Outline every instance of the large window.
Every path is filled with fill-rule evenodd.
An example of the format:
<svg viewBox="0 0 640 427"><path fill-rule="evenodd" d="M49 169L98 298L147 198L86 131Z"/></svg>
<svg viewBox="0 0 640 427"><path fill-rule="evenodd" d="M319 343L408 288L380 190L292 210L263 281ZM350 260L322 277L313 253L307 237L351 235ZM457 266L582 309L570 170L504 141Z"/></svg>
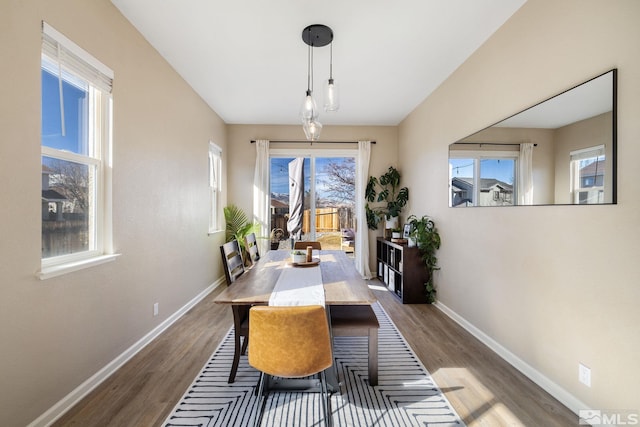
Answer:
<svg viewBox="0 0 640 427"><path fill-rule="evenodd" d="M604 145L584 149L570 152L571 189L574 204L599 204L605 202L604 178L605 170L605 150Z"/></svg>
<svg viewBox="0 0 640 427"><path fill-rule="evenodd" d="M41 121L42 188L42 263L43 271L49 267L58 266L101 256L109 252L110 240L110 207L108 195L110 188L110 147L112 71L44 22L41 67L42 100Z"/></svg>
<svg viewBox="0 0 640 427"><path fill-rule="evenodd" d="M461 151L462 152L450 155L450 206L454 207L463 206L504 206L517 204L516 195L516 176L517 154L492 152L493 153L477 153Z"/></svg>
<svg viewBox="0 0 640 427"><path fill-rule="evenodd" d="M271 223L272 230L282 230L282 236L286 239L280 243L286 248L291 237L297 240L316 240L321 242L323 249L342 249L349 252L353 251L353 244L355 233L355 176L356 170L355 153L335 152L318 152L318 154L282 152L273 149L270 161Z"/></svg>
<svg viewBox="0 0 640 427"><path fill-rule="evenodd" d="M220 229L220 213L221 209L220 205L221 193L221 173L222 161L221 157L222 153L222 149L212 142L209 142L209 187L210 201L209 224L209 232L212 233Z"/></svg>

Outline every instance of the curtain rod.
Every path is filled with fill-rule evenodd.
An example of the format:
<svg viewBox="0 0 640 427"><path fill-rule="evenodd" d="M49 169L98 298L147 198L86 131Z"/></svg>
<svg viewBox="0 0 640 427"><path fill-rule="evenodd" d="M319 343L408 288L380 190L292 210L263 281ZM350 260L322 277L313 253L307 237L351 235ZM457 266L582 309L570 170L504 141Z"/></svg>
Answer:
<svg viewBox="0 0 640 427"><path fill-rule="evenodd" d="M319 141L287 140L271 140L268 142L273 143L315 143L323 143L344 144L354 144L359 142L357 141ZM250 143L254 144L257 140L251 140ZM371 144L376 144L376 141L371 141L370 140Z"/></svg>
<svg viewBox="0 0 640 427"><path fill-rule="evenodd" d="M522 144L520 143L491 143L471 142L456 142L455 145L480 145L480 146L484 145L505 146L519 146ZM535 147L539 144L535 143L533 143L534 147Z"/></svg>

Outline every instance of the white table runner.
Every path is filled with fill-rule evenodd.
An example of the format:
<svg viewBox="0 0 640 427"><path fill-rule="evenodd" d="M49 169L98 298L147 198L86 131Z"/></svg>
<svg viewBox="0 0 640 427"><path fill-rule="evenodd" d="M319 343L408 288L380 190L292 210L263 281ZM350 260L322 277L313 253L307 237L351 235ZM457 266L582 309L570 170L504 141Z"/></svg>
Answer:
<svg viewBox="0 0 640 427"><path fill-rule="evenodd" d="M270 297L269 305L274 306L287 306L320 305L325 306L325 297L320 265L311 267L293 267L289 266L283 269L275 285Z"/></svg>

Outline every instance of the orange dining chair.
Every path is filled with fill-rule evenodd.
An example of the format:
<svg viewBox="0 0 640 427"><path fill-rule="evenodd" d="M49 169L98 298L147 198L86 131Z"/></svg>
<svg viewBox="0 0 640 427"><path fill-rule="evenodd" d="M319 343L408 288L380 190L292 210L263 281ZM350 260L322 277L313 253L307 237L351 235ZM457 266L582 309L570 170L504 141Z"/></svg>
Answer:
<svg viewBox="0 0 640 427"><path fill-rule="evenodd" d="M265 384L270 376L285 378L300 378L320 374L321 398L325 425L332 426L329 397L324 370L333 365L332 347L325 308L319 305L311 306L255 306L250 309L250 335L251 345L249 349L248 360L249 364L261 372L258 389L258 396L254 418L256 427L260 425L269 392Z"/></svg>

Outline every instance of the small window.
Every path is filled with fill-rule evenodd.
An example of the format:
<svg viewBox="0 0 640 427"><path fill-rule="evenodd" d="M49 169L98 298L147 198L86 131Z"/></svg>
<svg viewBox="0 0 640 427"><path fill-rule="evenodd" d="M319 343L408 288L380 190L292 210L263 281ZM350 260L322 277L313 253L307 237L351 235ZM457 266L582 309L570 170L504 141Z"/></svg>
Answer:
<svg viewBox="0 0 640 427"><path fill-rule="evenodd" d="M571 189L574 204L597 204L604 203L605 199L604 179L606 163L604 145L594 147L570 152Z"/></svg>
<svg viewBox="0 0 640 427"><path fill-rule="evenodd" d="M59 266L104 255L110 252L111 236L107 226L111 213L107 195L110 184L110 172L109 155L110 151L112 71L47 24L43 23L41 67L41 106L42 250L42 269Z"/></svg>
<svg viewBox="0 0 640 427"><path fill-rule="evenodd" d="M220 205L221 197L221 184L222 150L217 145L210 141L209 146L209 185L210 201L209 224L209 232L212 233L221 229L220 224L220 213L221 209Z"/></svg>

